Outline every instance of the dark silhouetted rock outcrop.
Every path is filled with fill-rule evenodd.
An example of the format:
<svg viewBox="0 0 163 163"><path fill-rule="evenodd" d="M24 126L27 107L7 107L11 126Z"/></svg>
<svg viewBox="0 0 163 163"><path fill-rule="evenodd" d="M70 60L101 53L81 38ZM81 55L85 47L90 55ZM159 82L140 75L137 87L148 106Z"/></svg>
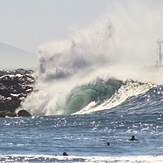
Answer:
<svg viewBox="0 0 163 163"><path fill-rule="evenodd" d="M31 115L28 111L24 110L20 110L19 112L18 110L17 116L20 117L21 116L22 117L31 116Z"/></svg>
<svg viewBox="0 0 163 163"><path fill-rule="evenodd" d="M19 108L21 104L22 101L33 91L33 87L36 79L35 75L33 75L33 71L31 70L18 69L16 70L11 70L13 71L7 70L0 70L0 117L11 116L9 117L15 116L15 110ZM26 113L25 115L27 115Z"/></svg>

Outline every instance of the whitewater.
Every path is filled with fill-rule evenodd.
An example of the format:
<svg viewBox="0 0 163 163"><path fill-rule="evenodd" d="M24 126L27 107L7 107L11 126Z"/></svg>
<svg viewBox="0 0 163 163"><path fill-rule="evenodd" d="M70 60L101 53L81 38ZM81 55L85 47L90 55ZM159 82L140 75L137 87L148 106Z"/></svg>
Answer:
<svg viewBox="0 0 163 163"><path fill-rule="evenodd" d="M110 108L123 102L129 97L143 93L144 93L154 85L162 82L161 73L162 75L162 69L151 70L146 67L155 65L156 57L156 42L163 32L157 25L161 19L160 13L152 10L148 11L148 7L144 7L139 3L126 3L129 8L126 12L123 7L116 4L116 9L112 11L113 13L104 16L95 21L89 26L81 28L72 26L67 39L62 41L55 41L47 43L39 47L38 51L39 55L39 64L35 75L39 77L36 83L35 90L31 96L23 103L23 108L29 111L33 115L57 115L79 113L90 113L96 111ZM119 97L119 101L115 99Z"/></svg>
<svg viewBox="0 0 163 163"><path fill-rule="evenodd" d="M41 45L38 49L38 56L39 60L38 67L35 71L37 78L33 92L21 103L21 107L32 114L32 118L12 118L0 119L1 131L1 151L0 160L11 162L162 162L163 158L163 129L162 125L163 121L163 112L162 108L163 104L163 68L155 65L157 58L157 40L163 36L162 8L150 8L139 1L124 1L124 4L117 2L110 6L107 13L95 20L90 24L84 27L80 27L76 25L69 27L69 33L66 40L55 40ZM128 141L134 134L139 140L134 142ZM62 152L68 152L69 156L62 156ZM107 142L111 143L108 146Z"/></svg>

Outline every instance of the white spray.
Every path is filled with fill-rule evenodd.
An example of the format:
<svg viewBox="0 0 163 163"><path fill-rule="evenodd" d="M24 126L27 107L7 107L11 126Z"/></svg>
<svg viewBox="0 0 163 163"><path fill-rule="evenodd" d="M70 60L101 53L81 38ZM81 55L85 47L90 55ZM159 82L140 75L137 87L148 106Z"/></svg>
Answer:
<svg viewBox="0 0 163 163"><path fill-rule="evenodd" d="M88 83L99 78L112 77L112 76L123 79L131 78L135 78L143 80L142 72L135 71L135 67L139 66L147 65L155 63L156 41L161 36L163 36L163 24L161 21L162 10L153 10L146 7L136 1L128 2L123 6L116 4L109 12L106 16L97 20L94 24L88 26L83 29L73 29L72 27L68 39L63 41L55 41L47 43L39 47L38 54L39 52L39 64L37 72L38 80L36 83L36 89L39 91L34 91L26 100L22 105L23 108L27 110L33 115L40 115L63 114L65 113L65 107L68 94L70 93L72 89L83 84ZM151 77L146 76L146 80L151 80Z"/></svg>

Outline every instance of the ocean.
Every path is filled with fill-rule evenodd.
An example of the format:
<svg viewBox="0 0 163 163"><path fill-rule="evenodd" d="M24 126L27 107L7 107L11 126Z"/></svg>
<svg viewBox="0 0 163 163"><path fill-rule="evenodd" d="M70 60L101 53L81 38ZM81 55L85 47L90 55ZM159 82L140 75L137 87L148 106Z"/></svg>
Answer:
<svg viewBox="0 0 163 163"><path fill-rule="evenodd" d="M73 113L74 114L37 116L17 118L0 118L0 124L1 128L0 135L1 148L0 161L3 162L162 162L163 158L163 114L162 110L163 100L163 85L148 85L148 83L142 83L134 81L128 81L124 83L113 78L105 83L89 86L86 91L90 93L90 86L92 90L92 99L96 102L89 107ZM130 96L121 103L108 109L109 103L112 104L119 100L121 95L126 91L132 92L139 87L140 94ZM80 104L83 94L80 98L77 92L77 102L73 101L74 105ZM129 141L133 134L138 140L136 141ZM67 152L68 156L62 156L63 152ZM105 86L105 89L101 89ZM111 92L113 96L110 95Z"/></svg>
<svg viewBox="0 0 163 163"><path fill-rule="evenodd" d="M137 1L132 2L126 1L125 5L116 3L114 12L107 14L91 24L85 27L71 27L68 38L62 41L55 40L40 46L38 50L38 66L35 71L36 79L35 85L31 94L21 103L21 107L31 113L33 117L5 118L0 118L0 153L0 162L94 162L98 163L107 162L135 162L144 163L163 162L163 89L162 66L155 66L157 43L157 39L163 36L163 32L161 24L162 20L162 9L150 8ZM136 136L137 141L130 141L131 136ZM67 152L68 156L63 156L63 152Z"/></svg>

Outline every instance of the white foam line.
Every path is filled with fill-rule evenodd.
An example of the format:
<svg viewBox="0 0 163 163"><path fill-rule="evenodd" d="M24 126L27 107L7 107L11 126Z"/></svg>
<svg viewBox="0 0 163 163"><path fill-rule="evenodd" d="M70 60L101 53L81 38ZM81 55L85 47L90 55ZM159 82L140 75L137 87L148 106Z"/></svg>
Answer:
<svg viewBox="0 0 163 163"><path fill-rule="evenodd" d="M2 159L6 158L6 159L11 157L12 159L22 157L24 157L24 160L29 160L33 158L37 159L38 158L42 157L43 158L47 158L51 159L53 158L59 160L67 160L82 159L86 161L87 162L107 161L122 162L135 162L140 161L138 162L155 163L159 163L163 162L163 156L81 156L63 156L47 155L20 155L15 154L11 155L0 155L0 159Z"/></svg>

